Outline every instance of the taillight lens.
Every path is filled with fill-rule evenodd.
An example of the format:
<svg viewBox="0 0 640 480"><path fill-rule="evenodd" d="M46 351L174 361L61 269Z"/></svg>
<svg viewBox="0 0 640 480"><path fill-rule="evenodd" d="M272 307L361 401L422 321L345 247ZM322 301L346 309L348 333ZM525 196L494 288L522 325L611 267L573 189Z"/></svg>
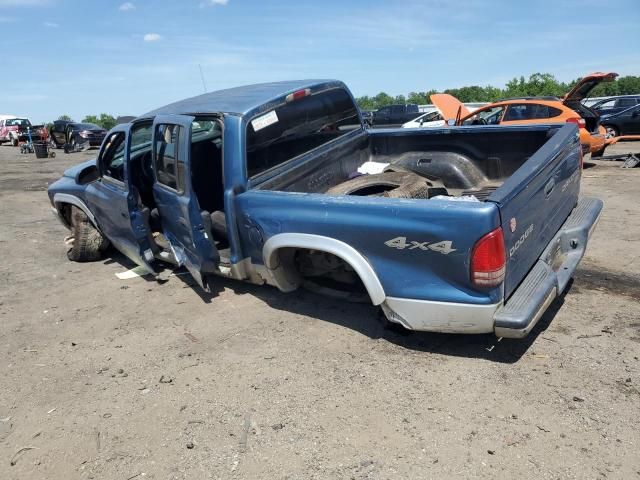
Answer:
<svg viewBox="0 0 640 480"><path fill-rule="evenodd" d="M503 231L501 227L499 227L490 232L477 241L473 249L471 259L471 280L474 285L485 287L494 287L499 285L504 281L505 275L505 265L506 261Z"/></svg>
<svg viewBox="0 0 640 480"><path fill-rule="evenodd" d="M566 121L566 123L574 123L578 125L578 128L586 128L586 123L585 119L577 117L571 117L573 118L568 118Z"/></svg>

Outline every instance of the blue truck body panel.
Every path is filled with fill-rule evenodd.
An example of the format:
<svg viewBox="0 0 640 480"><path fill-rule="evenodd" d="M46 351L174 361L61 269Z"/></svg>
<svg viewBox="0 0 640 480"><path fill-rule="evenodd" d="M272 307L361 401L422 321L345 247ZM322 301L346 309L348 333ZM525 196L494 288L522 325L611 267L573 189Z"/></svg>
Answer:
<svg viewBox="0 0 640 480"><path fill-rule="evenodd" d="M343 82L332 80L307 80L254 85L219 91L177 102L147 113L129 125L112 129L127 135L124 182L104 181L99 158L68 169L48 190L52 203L67 226L64 209L67 204L83 209L98 229L129 257L153 270L148 215L140 199L130 163L131 127L154 121L149 155L155 162L162 137L158 125L174 124L187 133L178 146L185 176L183 189L169 190L155 180L151 190L164 233L179 264L185 265L205 288L207 275L224 271L230 276L259 283L261 278L285 290L278 280L279 261L265 258L266 243L279 237L320 239L312 248L322 251L322 240L345 249L369 266L368 272L388 300L381 305L389 318L406 326L441 331L493 331L493 313L517 294L526 299L521 286L539 260L560 263L568 247L552 251L548 245L558 239L578 201L581 155L577 126L461 127L438 129L364 129L358 113L359 125L335 139L250 178L247 166L247 134L253 119L286 104L294 91L310 95L343 88L354 101ZM324 190L345 179L364 161L384 162L397 157L429 167L438 164L438 151L447 150L454 160L475 155L485 158L486 169L499 168L501 182L481 201L462 201L327 195ZM190 173L191 117L212 118L212 114L222 127L222 171L223 189L228 267L220 267L221 259L211 235L209 213L199 207ZM502 284L484 288L473 283L470 274L472 252L480 237L501 227L504 235L506 274ZM408 313L432 306L437 314L451 317L430 327L427 319L413 324L390 310L403 299L413 303L396 308ZM581 238L585 244L602 205L596 201L589 203L588 223L580 225ZM508 151L521 140L530 146L540 144L523 160L512 159ZM466 322L454 317L470 310L465 307L479 307L486 320ZM585 251L582 244L579 257L572 255L573 269ZM551 297L544 291L536 301L547 301ZM509 320L504 320L501 332L508 331ZM522 329L519 322L518 332L529 332L531 325ZM483 184L492 184L488 172Z"/></svg>

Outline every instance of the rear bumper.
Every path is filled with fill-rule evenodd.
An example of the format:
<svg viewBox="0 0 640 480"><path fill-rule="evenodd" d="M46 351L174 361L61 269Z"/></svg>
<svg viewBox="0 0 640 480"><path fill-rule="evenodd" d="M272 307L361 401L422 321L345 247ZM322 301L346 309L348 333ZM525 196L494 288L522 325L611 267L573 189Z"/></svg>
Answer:
<svg viewBox="0 0 640 480"><path fill-rule="evenodd" d="M602 200L591 198L582 198L531 270L514 293L494 315L495 333L499 337L523 338L531 331L555 298L563 292L584 254L589 239L598 221L603 205Z"/></svg>
<svg viewBox="0 0 640 480"><path fill-rule="evenodd" d="M582 198L547 247L539 259L517 289L505 303L478 305L387 297L381 306L385 315L390 321L398 323L411 330L472 334L494 332L498 337L523 338L530 332L556 297L563 292L585 252L587 243L598 221L603 205L602 200L590 198Z"/></svg>

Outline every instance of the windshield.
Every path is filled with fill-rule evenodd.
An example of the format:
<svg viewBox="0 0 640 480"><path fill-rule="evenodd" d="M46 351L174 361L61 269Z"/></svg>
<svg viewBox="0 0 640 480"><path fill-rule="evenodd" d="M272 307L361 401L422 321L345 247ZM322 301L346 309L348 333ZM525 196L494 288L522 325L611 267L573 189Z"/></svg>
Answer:
<svg viewBox="0 0 640 480"><path fill-rule="evenodd" d="M6 125L9 126L31 126L30 120L26 119L21 119L17 118L15 119L11 119L6 121Z"/></svg>
<svg viewBox="0 0 640 480"><path fill-rule="evenodd" d="M440 113L439 111L435 111L424 114L416 119L415 121L424 122L436 121L443 120L443 118Z"/></svg>
<svg viewBox="0 0 640 480"><path fill-rule="evenodd" d="M464 120L463 125L493 125L497 124L501 121L505 106L496 106L494 107L488 108L477 112Z"/></svg>
<svg viewBox="0 0 640 480"><path fill-rule="evenodd" d="M82 130L90 130L101 129L103 128L99 126L91 123L79 123L81 124L76 124L73 129Z"/></svg>

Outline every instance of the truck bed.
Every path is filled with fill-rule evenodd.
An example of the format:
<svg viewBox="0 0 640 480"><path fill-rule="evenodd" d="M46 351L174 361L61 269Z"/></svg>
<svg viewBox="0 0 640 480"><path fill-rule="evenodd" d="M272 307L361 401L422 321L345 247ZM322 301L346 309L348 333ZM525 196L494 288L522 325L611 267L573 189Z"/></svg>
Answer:
<svg viewBox="0 0 640 480"><path fill-rule="evenodd" d="M270 172L272 176L253 186L253 191L269 191L281 193L313 194L304 210L310 215L322 215L327 226L350 222L350 244L354 244L354 232L358 229L351 220L342 219L336 214L344 198L324 194L333 187L353 177L359 166L366 162L382 162L408 169L426 177L442 181L450 195L475 195L481 202L456 202L455 212L462 212L460 219L449 218L453 207L446 202L421 199L411 200L417 204L411 206L405 201L388 198L369 199L366 203L349 196L349 208L363 226L377 224L376 228L388 235L394 232L419 231L426 238L437 238L441 235L459 245L470 236L479 238L483 223L480 219L470 220L478 211L473 205L490 204L497 208L498 224L502 227L507 255L504 298L508 299L525 277L577 203L579 187L579 142L575 127L559 125L542 125L519 127L457 127L453 129L406 129L370 130L346 138L326 149L320 148L287 164L285 170ZM466 283L468 256L473 242L455 268L462 273L456 281ZM375 216L390 210L397 219L387 218L383 229L369 215ZM372 233L369 227L362 234L360 249L366 250ZM402 218L410 222L392 226ZM487 219L493 214L488 211L482 214ZM296 204L307 203L301 198L297 198ZM318 203L318 194L326 199ZM450 275L439 271L440 276Z"/></svg>
<svg viewBox="0 0 640 480"><path fill-rule="evenodd" d="M557 128L546 126L540 128L484 129L458 127L454 129L407 130L391 129L369 130L367 135L350 139L332 150L330 156L320 152L308 161L290 167L284 175L276 175L256 187L262 190L270 190L305 193L325 193L333 187L352 178L365 162L389 164L390 168L409 170L427 178L441 180L450 196L472 195L481 200L485 200L497 189L557 132Z"/></svg>

